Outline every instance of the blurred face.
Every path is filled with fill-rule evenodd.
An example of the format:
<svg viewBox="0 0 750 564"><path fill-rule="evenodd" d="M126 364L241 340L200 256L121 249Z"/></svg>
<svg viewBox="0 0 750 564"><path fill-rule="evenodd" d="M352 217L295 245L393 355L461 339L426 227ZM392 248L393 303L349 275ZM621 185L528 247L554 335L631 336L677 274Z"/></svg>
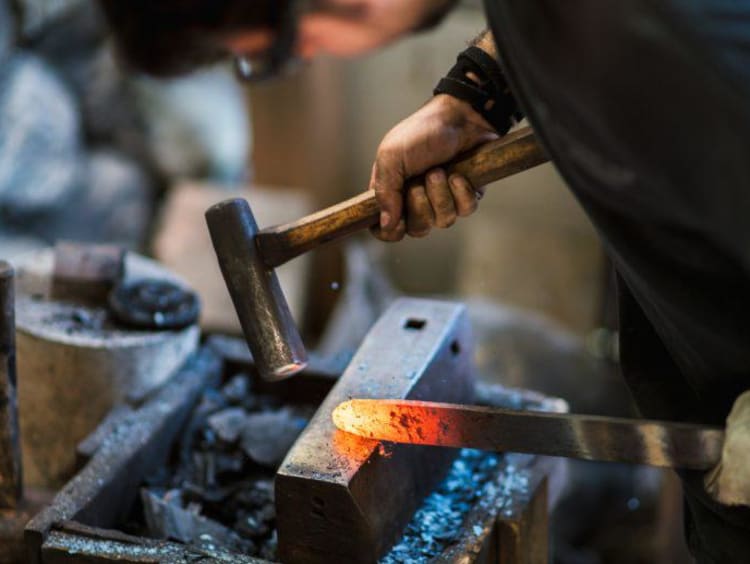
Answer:
<svg viewBox="0 0 750 564"><path fill-rule="evenodd" d="M450 0L320 0L311 3L312 7L300 16L295 48L296 55L308 61L320 53L341 57L350 57L360 55L387 44L427 23L445 12L454 2ZM258 55L273 46L275 35L271 30L260 29L239 33L226 39L226 47L235 55Z"/></svg>

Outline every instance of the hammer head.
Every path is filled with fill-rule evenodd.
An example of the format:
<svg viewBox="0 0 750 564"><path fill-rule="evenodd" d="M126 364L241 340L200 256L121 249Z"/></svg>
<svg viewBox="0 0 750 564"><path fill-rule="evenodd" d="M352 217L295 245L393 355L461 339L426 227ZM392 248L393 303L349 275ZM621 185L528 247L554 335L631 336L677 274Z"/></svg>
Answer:
<svg viewBox="0 0 750 564"><path fill-rule="evenodd" d="M293 375L307 366L307 356L302 341L274 271L266 266L256 246L257 225L247 202L243 199L230 199L215 205L206 212L208 226L219 263L257 369L262 377L269 380L280 380Z"/></svg>

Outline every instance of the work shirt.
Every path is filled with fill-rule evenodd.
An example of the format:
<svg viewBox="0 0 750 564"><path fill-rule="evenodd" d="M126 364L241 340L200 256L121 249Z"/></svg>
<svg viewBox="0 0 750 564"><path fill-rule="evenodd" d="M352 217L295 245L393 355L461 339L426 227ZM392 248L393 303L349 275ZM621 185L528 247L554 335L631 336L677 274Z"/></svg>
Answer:
<svg viewBox="0 0 750 564"><path fill-rule="evenodd" d="M625 376L644 417L722 424L738 394L750 387L750 98L750 3L730 0L484 0L488 16L510 83L549 155L595 225L619 275L622 362ZM712 502L703 493L699 474L684 473L688 506L688 540L700 562L750 562L750 510L728 510Z"/></svg>

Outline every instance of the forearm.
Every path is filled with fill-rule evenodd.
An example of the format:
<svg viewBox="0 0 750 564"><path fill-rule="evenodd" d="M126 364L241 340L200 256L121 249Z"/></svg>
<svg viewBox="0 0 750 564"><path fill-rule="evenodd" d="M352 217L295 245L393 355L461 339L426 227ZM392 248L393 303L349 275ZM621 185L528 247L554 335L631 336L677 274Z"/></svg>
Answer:
<svg viewBox="0 0 750 564"><path fill-rule="evenodd" d="M471 41L471 45L475 46L480 48L499 62L500 60L497 48L491 30L485 30Z"/></svg>

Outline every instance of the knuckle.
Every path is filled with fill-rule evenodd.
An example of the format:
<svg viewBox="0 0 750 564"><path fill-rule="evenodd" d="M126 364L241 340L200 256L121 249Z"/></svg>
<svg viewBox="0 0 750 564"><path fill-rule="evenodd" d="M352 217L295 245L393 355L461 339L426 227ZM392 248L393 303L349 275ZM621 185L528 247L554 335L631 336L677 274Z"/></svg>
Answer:
<svg viewBox="0 0 750 564"><path fill-rule="evenodd" d="M446 218L455 215L455 206L453 200L448 198L441 198L441 199L433 203L435 210L438 215Z"/></svg>

